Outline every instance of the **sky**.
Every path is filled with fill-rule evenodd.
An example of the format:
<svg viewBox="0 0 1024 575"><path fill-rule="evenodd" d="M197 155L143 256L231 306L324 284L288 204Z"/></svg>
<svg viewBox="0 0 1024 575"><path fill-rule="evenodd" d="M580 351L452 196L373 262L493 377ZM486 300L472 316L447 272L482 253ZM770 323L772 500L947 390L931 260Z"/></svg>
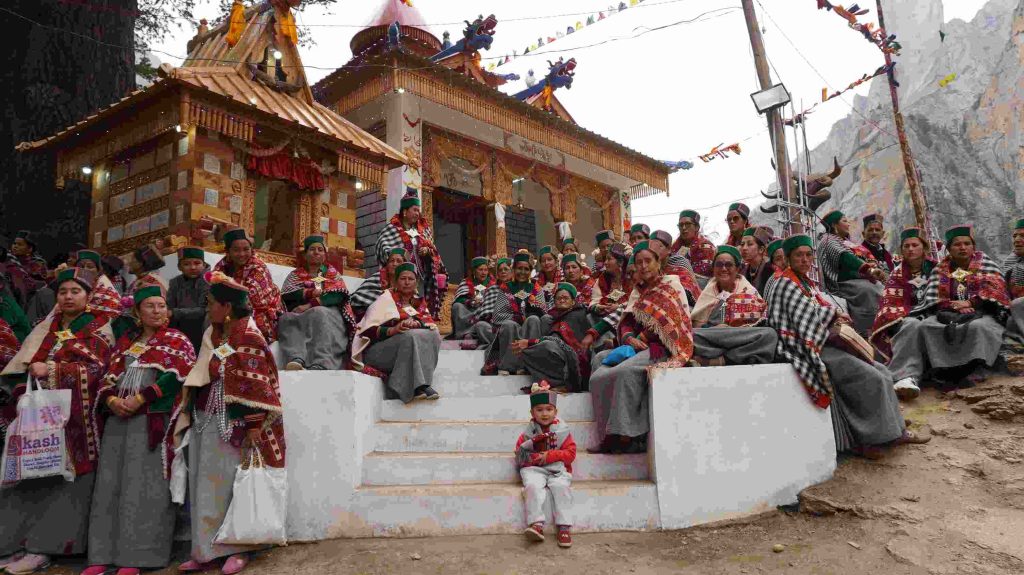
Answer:
<svg viewBox="0 0 1024 575"><path fill-rule="evenodd" d="M496 72L544 75L548 59L575 57L578 63L572 88L556 94L580 125L659 160L691 160L695 168L672 175L669 193L632 202L633 220L674 233L678 211L697 208L702 214L705 234L720 241L728 231L724 222L728 203L742 200L753 206L763 201L758 193L775 180L765 119L756 112L749 95L759 89L739 0L646 0L640 4L498 68ZM884 64L881 53L835 15L817 9L815 0L754 0L774 80L784 82L798 110L820 100L822 87L839 88ZM515 50L522 54L525 47L587 18L586 14L608 9L612 0L476 0L472 3L452 0L412 0L438 38L447 29L456 40L461 35L462 21L493 13L499 19L491 51L483 53L485 65ZM298 15L299 27L306 26L315 44L301 50L308 80L314 83L350 59L349 39L378 12L379 0L339 0L331 9L312 8ZM807 120L807 134L811 148L826 138L833 123L847 115L853 94L867 95L870 83L819 106ZM179 65L196 27L184 25L179 33L154 46L160 60ZM985 0L943 0L945 21L955 18L971 20ZM739 143L742 154L705 163L696 158L717 145ZM195 15L213 20L220 16L216 0L199 0ZM872 1L860 2L873 10L860 21L877 22ZM523 80L505 85L509 93L525 88Z"/></svg>

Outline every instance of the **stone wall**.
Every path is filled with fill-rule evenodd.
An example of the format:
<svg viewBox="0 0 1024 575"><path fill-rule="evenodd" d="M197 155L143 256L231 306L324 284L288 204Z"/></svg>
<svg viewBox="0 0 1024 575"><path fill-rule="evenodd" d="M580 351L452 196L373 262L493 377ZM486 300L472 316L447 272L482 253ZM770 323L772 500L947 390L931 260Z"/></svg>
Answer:
<svg viewBox="0 0 1024 575"><path fill-rule="evenodd" d="M361 193L356 199L356 236L357 248L365 253L365 260L364 271L368 277L377 272L380 267L376 259L375 250L376 241L380 231L387 224L386 205L386 199L376 190L371 190Z"/></svg>
<svg viewBox="0 0 1024 575"><path fill-rule="evenodd" d="M505 214L507 252L511 258L518 249L527 248L532 255L537 253L536 215L534 211L528 209L520 210L510 207Z"/></svg>

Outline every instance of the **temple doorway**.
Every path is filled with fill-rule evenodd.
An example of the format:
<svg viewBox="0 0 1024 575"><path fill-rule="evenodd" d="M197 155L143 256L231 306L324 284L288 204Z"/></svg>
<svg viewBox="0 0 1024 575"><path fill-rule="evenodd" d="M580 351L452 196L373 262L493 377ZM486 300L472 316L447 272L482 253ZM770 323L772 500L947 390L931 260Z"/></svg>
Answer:
<svg viewBox="0 0 1024 575"><path fill-rule="evenodd" d="M485 200L479 197L440 187L434 189L432 196L433 202L433 222L435 242L441 256L447 268L449 284L457 284L463 280L467 273L470 260L474 257L485 254L486 247Z"/></svg>
<svg viewBox="0 0 1024 575"><path fill-rule="evenodd" d="M262 180L257 183L255 196L254 215L255 224L254 237L256 247L261 250L290 255L294 254L297 243L295 236L295 206L298 201L296 189L287 182L280 180Z"/></svg>

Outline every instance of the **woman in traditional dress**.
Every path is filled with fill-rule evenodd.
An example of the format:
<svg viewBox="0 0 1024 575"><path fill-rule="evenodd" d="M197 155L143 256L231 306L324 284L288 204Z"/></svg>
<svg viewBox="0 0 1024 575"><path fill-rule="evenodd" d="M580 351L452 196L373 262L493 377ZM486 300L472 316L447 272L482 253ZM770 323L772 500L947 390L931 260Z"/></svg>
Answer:
<svg viewBox="0 0 1024 575"><path fill-rule="evenodd" d="M907 228L901 234L901 250L902 260L888 278L870 339L876 350L888 361L895 380L895 392L902 401L916 398L920 392L918 379L923 372L924 358L918 345L921 318L908 316L910 312L922 303L928 279L935 265L928 257L923 231L919 228ZM897 361L891 361L897 348L901 350Z"/></svg>
<svg viewBox="0 0 1024 575"><path fill-rule="evenodd" d="M215 266L213 271L223 273L248 289L247 302L252 311L251 317L266 340L268 344L275 342L278 336L277 331L278 318L284 310L278 286L274 283L269 268L255 253L252 240L243 229L237 228L224 233L223 240L227 254Z"/></svg>
<svg viewBox="0 0 1024 575"><path fill-rule="evenodd" d="M940 388L972 385L985 379L988 367L993 366L1001 347L1005 322L1010 306L1005 280L999 266L975 246L972 226L961 225L952 227L945 235L948 255L936 266L930 275L921 304L909 314L922 318L916 339L894 350L893 364L902 367L902 377L919 378L925 365L932 368L932 378ZM904 356L919 355L924 360L915 367L909 367Z"/></svg>
<svg viewBox="0 0 1024 575"><path fill-rule="evenodd" d="M530 279L532 257L528 252L522 251L513 257L513 281L499 284L486 292L484 305L491 315L491 324L495 326L496 336L487 349L482 375L506 375L518 373L526 374L520 357L512 351L510 342L521 339L538 339L544 330L541 320L545 313L545 296L540 285Z"/></svg>
<svg viewBox="0 0 1024 575"><path fill-rule="evenodd" d="M741 272L744 278L761 294L765 293L768 281L774 274L776 270L772 263L767 250L772 241L772 229L760 226L745 229L739 244L739 250L743 260L741 267Z"/></svg>
<svg viewBox="0 0 1024 575"><path fill-rule="evenodd" d="M97 276L96 286L90 295L89 307L90 312L97 316L105 316L112 319L120 315L123 309L120 295L112 281L105 273L101 255L97 251L83 249L78 251L77 258L77 267L94 272ZM158 283L154 279L150 285Z"/></svg>
<svg viewBox="0 0 1024 575"><path fill-rule="evenodd" d="M767 253L772 265L777 272L784 270L788 264L783 247L783 239L779 238L772 241L767 248Z"/></svg>
<svg viewBox="0 0 1024 575"><path fill-rule="evenodd" d="M1012 230L1012 246L1013 252L1004 260L1003 270L1010 301L1010 313L1005 331L1002 353L1006 361L1007 369L1014 375L1024 374L1024 219L1017 219Z"/></svg>
<svg viewBox="0 0 1024 575"><path fill-rule="evenodd" d="M709 280L712 271L711 264L715 254L715 247L713 243L701 234L700 214L693 210L684 210L679 213L678 227L680 234L671 248L671 253L685 257L689 260L698 285L702 288Z"/></svg>
<svg viewBox="0 0 1024 575"><path fill-rule="evenodd" d="M380 297L383 292L391 287L391 279L394 275L394 269L399 265L408 261L408 252L402 247L391 249L385 263L380 268L377 274L365 279L351 296L351 306L355 317L357 321L361 320L367 309Z"/></svg>
<svg viewBox="0 0 1024 575"><path fill-rule="evenodd" d="M625 270L631 251L627 253L627 248L622 244L615 244L609 248L604 261L604 270L594 283L589 306L589 319L593 327L603 322L608 325L602 331L604 343L599 347L603 348L614 344L615 338L614 327L619 320L619 316L632 289L632 280L626 276ZM589 339L584 339L585 347L589 347L591 342L598 337L596 330Z"/></svg>
<svg viewBox="0 0 1024 575"><path fill-rule="evenodd" d="M520 355L523 364L535 383L546 379L552 388L572 392L586 391L586 384L589 377L589 351L581 344L590 326L587 317L586 308L578 303L575 286L562 282L555 289L555 305L547 314L544 323L547 327L545 335L541 338L516 340L511 343L513 353Z"/></svg>
<svg viewBox="0 0 1024 575"><path fill-rule="evenodd" d="M70 418L64 428L69 464L74 472L73 482L57 476L21 481L0 491L0 565L13 575L21 575L44 569L50 564L50 556L82 554L86 549L88 523L100 443L100 430L95 402L102 377L107 369L112 337L105 317L97 317L87 311L90 292L95 284L96 274L77 268L66 268L57 274L57 315L46 324L39 324L4 370L3 375L31 377L44 389L71 389ZM14 391L7 417L11 416L18 399L26 389L22 383Z"/></svg>
<svg viewBox="0 0 1024 575"><path fill-rule="evenodd" d="M631 226L628 233L628 238L630 246L633 246L642 241L648 240L650 237L651 229L647 224L637 223Z"/></svg>
<svg viewBox="0 0 1024 575"><path fill-rule="evenodd" d="M289 310L280 317L278 329L281 350L287 362L285 370L342 370L350 333L354 333L355 322L349 301L349 293L342 277L335 268L326 261L327 256L326 241L322 235L310 235L303 240L303 265L291 271L284 282L282 300Z"/></svg>
<svg viewBox="0 0 1024 575"><path fill-rule="evenodd" d="M510 282L513 278L512 261L508 258L499 258L495 264L495 270L496 286L501 284Z"/></svg>
<svg viewBox="0 0 1024 575"><path fill-rule="evenodd" d="M409 261L396 267L392 289L387 290L369 309L357 328L357 335L353 345L352 360L358 370L366 365L384 373L388 399L398 398L406 403L416 400L435 400L440 397L437 391L431 386L440 351L441 339L434 319L424 299L417 297L417 267Z"/></svg>
<svg viewBox="0 0 1024 575"><path fill-rule="evenodd" d="M485 257L476 257L471 260L471 271L457 288L451 310L453 333L455 339L468 339L474 350L476 342L487 346L494 337L490 323L479 317L477 313L483 307L484 295L487 289L495 285L495 280L490 274L489 260Z"/></svg>
<svg viewBox="0 0 1024 575"><path fill-rule="evenodd" d="M129 270L136 278L129 287L126 296L132 295L136 289L149 285L158 285L166 290L169 283L156 272L165 266L165 262L159 250L153 245L147 244L136 249L129 260Z"/></svg>
<svg viewBox="0 0 1024 575"><path fill-rule="evenodd" d="M399 211L379 233L375 248L378 263L384 261L394 248L404 248L408 254L408 260L417 267L418 279L422 282L423 294L433 317L439 317L441 303L445 296L443 291L447 289L447 270L433 241L433 233L428 221L421 215L421 201L416 192L401 198Z"/></svg>
<svg viewBox="0 0 1024 575"><path fill-rule="evenodd" d="M577 292L577 303L583 306L589 305L593 289L594 279L583 276L583 269L578 260L575 254L564 255L561 262L563 282L573 285Z"/></svg>
<svg viewBox="0 0 1024 575"><path fill-rule="evenodd" d="M166 295L159 286L144 286L133 293L134 308L142 327L120 337L95 401L106 421L102 438L89 524L88 566L81 575L102 575L112 565L119 567L117 575L138 575L141 569L163 568L170 562L177 515L163 468L163 442L175 400L196 359L190 340L181 332L168 327L169 316Z"/></svg>
<svg viewBox="0 0 1024 575"><path fill-rule="evenodd" d="M286 449L277 369L268 344L252 315L248 288L217 270L211 276L208 300L211 326L206 330L196 364L187 377L176 405L169 436L167 461L173 465L174 457L185 457L180 448L187 430L189 436L187 453L189 507L191 514L191 558L178 567L179 572L196 572L212 569L214 560L228 556L221 571L228 575L240 572L248 564L248 553L266 547L261 545L218 544L214 540L232 501L234 480L238 464L251 460L254 448L266 467L284 468Z"/></svg>
<svg viewBox="0 0 1024 575"><path fill-rule="evenodd" d="M581 254L578 246L574 238L568 237L562 240L562 246L561 255L576 254L578 259L578 261L583 269L583 275L586 277L593 277L594 273L591 267L586 264L585 255Z"/></svg>
<svg viewBox="0 0 1024 575"><path fill-rule="evenodd" d="M681 255L672 253L672 241L669 233L659 229L653 233L649 242L649 247L658 254L663 275L676 275L688 296L688 304L692 307L696 302L702 290L698 283L688 258Z"/></svg>
<svg viewBox="0 0 1024 575"><path fill-rule="evenodd" d="M692 331L685 291L675 275L663 275L658 255L647 242L640 242L634 248L633 254L638 278L618 327L620 341L633 348L636 354L614 366L601 365L591 375L590 388L598 434L601 440L598 447L587 449L591 452L641 452L646 450L646 436L649 430L649 404L647 367L656 363L666 367L683 367L689 360L693 351ZM612 352L606 351L596 356L594 363L599 364Z"/></svg>
<svg viewBox="0 0 1024 575"><path fill-rule="evenodd" d="M713 262L713 276L703 291L691 315L691 321L693 326L694 358L701 365L743 365L771 363L774 359L778 339L776 332L772 328L764 326L766 303L757 291L739 271L741 259L739 250L729 245L718 246L716 257Z"/></svg>
<svg viewBox="0 0 1024 575"><path fill-rule="evenodd" d="M905 429L904 422L893 387L892 375L885 366L854 355L839 346L838 331L841 325L853 323L849 317L825 300L814 281L808 277L815 258L810 237L802 234L789 237L784 241L789 267L770 284L767 296L767 322L779 333L778 356L790 362L806 388L813 403L823 410L830 406L837 452L850 451L871 458L881 457L881 446L894 442L923 442L931 438L920 439Z"/></svg>
<svg viewBox="0 0 1024 575"><path fill-rule="evenodd" d="M832 210L822 220L826 229L819 237L818 257L823 287L829 293L844 299L855 329L864 337L869 336L881 299L885 277L884 273L873 260L869 261L863 258L870 255L865 248L850 241L850 223L844 214L838 210Z"/></svg>

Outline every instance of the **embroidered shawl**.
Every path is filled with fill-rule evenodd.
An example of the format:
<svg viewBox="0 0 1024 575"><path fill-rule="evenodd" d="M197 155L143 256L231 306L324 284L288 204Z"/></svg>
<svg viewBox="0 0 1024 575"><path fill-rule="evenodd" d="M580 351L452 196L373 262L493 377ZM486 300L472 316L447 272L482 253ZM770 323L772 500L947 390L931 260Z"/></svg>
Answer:
<svg viewBox="0 0 1024 575"><path fill-rule="evenodd" d="M671 275L677 277L684 290L689 297L689 301L697 302L702 291L698 284L693 271L684 267L666 266L663 270L664 275Z"/></svg>
<svg viewBox="0 0 1024 575"><path fill-rule="evenodd" d="M767 289L767 324L778 332L777 354L791 363L805 387L813 403L823 409L830 405L834 391L820 353L827 340L829 333L828 328L839 314L838 310L826 302L812 280L806 280L806 284L799 279L792 269L776 273Z"/></svg>
<svg viewBox="0 0 1024 575"><path fill-rule="evenodd" d="M102 317L110 321L119 316L132 313L132 308L125 309L122 305L122 299L114 287L112 281L104 274L100 274L97 279L96 284L89 296L87 311L97 317ZM58 313L56 304L41 323L49 324Z"/></svg>
<svg viewBox="0 0 1024 575"><path fill-rule="evenodd" d="M715 245L700 233L697 236L689 247L684 246L680 237L674 243L671 249L672 253L684 256L688 259L695 274L709 278L712 274L712 266L716 251Z"/></svg>
<svg viewBox="0 0 1024 575"><path fill-rule="evenodd" d="M860 245L870 257L870 258L878 263L887 273L892 272L895 268L894 260L891 254L885 246L881 244L876 246L865 240Z"/></svg>
<svg viewBox="0 0 1024 575"><path fill-rule="evenodd" d="M919 292L922 296L924 290L917 288L913 283L908 270L901 264L895 268L887 281L869 339L876 349L888 361L892 356L890 328L899 322L921 303L918 299ZM919 281L926 282L936 263L926 259L923 263L921 275Z"/></svg>
<svg viewBox="0 0 1024 575"><path fill-rule="evenodd" d="M634 288L624 313L623 319L631 315L636 323L657 335L662 344L668 350L669 358L661 367L684 367L693 354L692 326L685 292L677 277L670 275L664 275L651 286L638 286Z"/></svg>
<svg viewBox="0 0 1024 575"><path fill-rule="evenodd" d="M311 294L316 287L315 277L325 278L320 287L322 295L331 294L341 294L341 303L337 305L342 315L348 333L352 333L356 323L350 302L351 298L343 278L331 264L322 264L319 270L318 276L314 276L304 267L295 268L288 275L281 290L282 296L295 292L302 292L304 301L309 304L312 300Z"/></svg>
<svg viewBox="0 0 1024 575"><path fill-rule="evenodd" d="M974 254L967 268L969 274L966 279L967 299L975 302L975 306L982 302L989 302L995 307L998 321L1003 322L1009 311L1010 302L1004 277L998 265L979 249ZM946 309L955 298L953 293L956 289L956 281L952 276L952 257L947 255L930 274L923 301L909 313L913 315L923 315L935 309Z"/></svg>
<svg viewBox="0 0 1024 575"><path fill-rule="evenodd" d="M1005 279L1009 292L1009 296L1011 300L1024 296L1024 258L1011 253L1004 262L1003 266L1003 270L1005 274Z"/></svg>
<svg viewBox="0 0 1024 575"><path fill-rule="evenodd" d="M0 318L0 363L6 366L16 354L21 344L8 323Z"/></svg>
<svg viewBox="0 0 1024 575"><path fill-rule="evenodd" d="M98 458L102 427L95 415L95 404L102 376L106 370L111 350L109 341L102 330L107 327L107 318L83 314L70 323L69 330L75 337L61 342L56 334L62 331L60 315L47 323L40 323L37 327L43 327L45 333L39 341L29 335L18 356L28 355L28 360L13 359L5 373L14 366L19 369L12 373L24 373L32 362L45 362L51 367L48 382L42 382L43 386L50 389L70 389L72 393L71 417L65 427L67 445L76 476L93 472ZM23 383L15 389L12 408L26 389Z"/></svg>
<svg viewBox="0 0 1024 575"><path fill-rule="evenodd" d="M277 340L277 326L278 318L284 310L279 289L273 280L268 267L259 257L253 255L246 264L239 269L231 264L228 255L221 259L215 266L213 271L219 271L231 277L249 290L249 302L252 309L252 318L268 343L272 343Z"/></svg>
<svg viewBox="0 0 1024 575"><path fill-rule="evenodd" d="M766 303L760 296L755 288L740 274L736 280L736 285L733 291L724 299L725 311L725 319L724 324L730 327L747 327L756 326L765 320ZM721 292L716 279L712 278L702 292L691 314L691 321L694 326L700 327L705 324L719 305L723 303L720 297Z"/></svg>
<svg viewBox="0 0 1024 575"><path fill-rule="evenodd" d="M575 282L570 282L566 279L562 281L572 284L577 290L577 296L574 302L578 305L586 306L590 303L596 280L593 278L582 277ZM554 303L554 294L552 291L551 296L551 306L548 310L553 309Z"/></svg>
<svg viewBox="0 0 1024 575"><path fill-rule="evenodd" d="M488 321L493 325L498 325L505 321L511 320L522 323L527 315L539 315L545 313L546 297L540 285L534 282L524 283L509 282L497 284L486 291L484 297L484 301L476 314L478 319ZM517 297L520 292L526 293L525 297Z"/></svg>
<svg viewBox="0 0 1024 575"><path fill-rule="evenodd" d="M204 332L202 345L195 364L186 377L182 391L175 406L168 435L165 441L165 477L169 477L170 465L175 456L174 451L180 445L186 431L191 426L192 404L200 388L207 386L220 377L222 362L213 351L226 342L235 351L223 361L223 383L225 408L238 405L263 413L258 447L267 467L284 468L286 449L277 368L269 346L253 318L233 322L229 333L224 334L222 325L212 325ZM231 435L230 444L240 447L246 434L245 418L230 418Z"/></svg>
<svg viewBox="0 0 1024 575"><path fill-rule="evenodd" d="M612 300L609 295L616 290L612 286L607 273L602 273L596 280L593 285L589 305L592 311L597 314L595 307L598 305L607 305L613 303L622 305L627 299L629 294L632 290L631 283L628 278L623 278L621 290L622 294L618 299Z"/></svg>
<svg viewBox="0 0 1024 575"><path fill-rule="evenodd" d="M440 293L435 278L439 274L447 275L447 270L433 241L431 228L422 216L415 225L418 236L414 247L413 239L402 223L399 214L395 214L381 231L377 239L375 250L378 262L386 263L390 250L401 247L405 249L409 255L409 261L416 263L424 288L424 295L433 316L437 317L440 311L440 306L445 294ZM423 257L418 254L418 248L427 247L430 252L429 256Z"/></svg>
<svg viewBox="0 0 1024 575"><path fill-rule="evenodd" d="M411 317L404 309L398 305L399 296L390 290L386 290L370 307L356 328L356 333L352 346L352 354L351 361L356 370L364 371L367 366L362 362L363 353L374 342L369 333L392 321L402 321ZM434 330L438 329L425 299L421 298L413 298L412 303L417 313L416 317L427 327Z"/></svg>
<svg viewBox="0 0 1024 575"><path fill-rule="evenodd" d="M479 284L475 283L472 275L467 275L465 279L460 283L454 295L454 301L458 301L462 298L471 300L478 294L482 295L489 287L494 286L496 282L493 276L488 275L487 279L483 283Z"/></svg>

